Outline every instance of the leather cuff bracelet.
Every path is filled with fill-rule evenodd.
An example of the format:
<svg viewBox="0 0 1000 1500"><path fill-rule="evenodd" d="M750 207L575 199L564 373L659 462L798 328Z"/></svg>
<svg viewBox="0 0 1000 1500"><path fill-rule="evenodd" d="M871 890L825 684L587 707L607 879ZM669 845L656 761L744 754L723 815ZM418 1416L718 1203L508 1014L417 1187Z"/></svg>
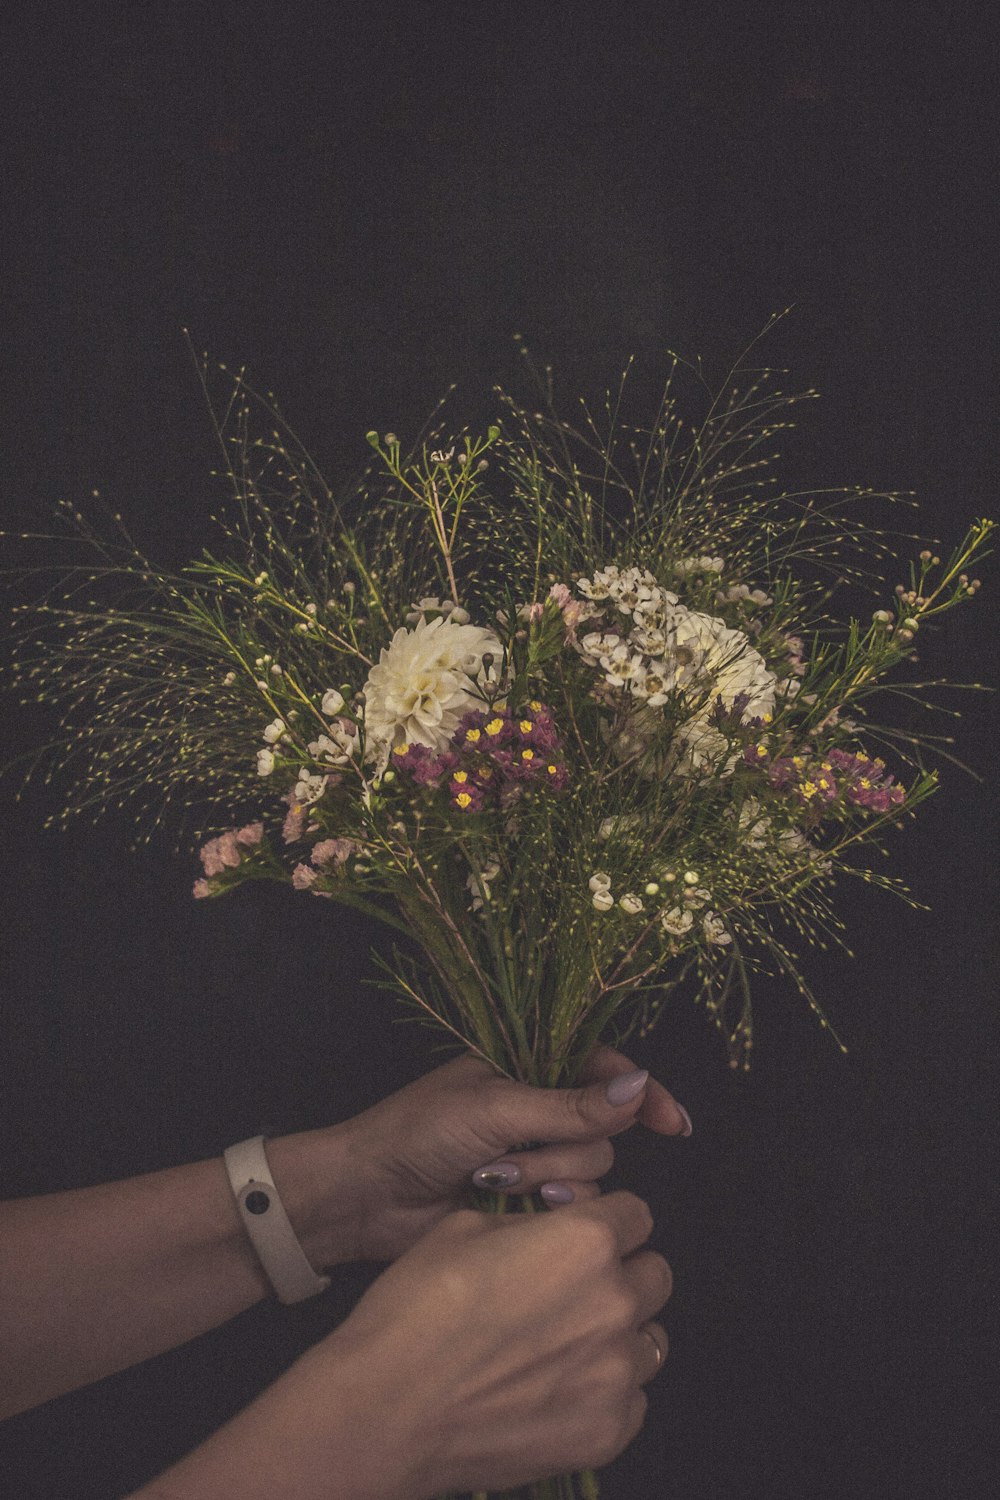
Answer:
<svg viewBox="0 0 1000 1500"><path fill-rule="evenodd" d="M282 1203L271 1174L264 1148L264 1137L258 1136L229 1147L224 1153L225 1166L247 1234L279 1301L285 1304L292 1304L324 1291L330 1284L330 1278L316 1273L306 1257Z"/></svg>

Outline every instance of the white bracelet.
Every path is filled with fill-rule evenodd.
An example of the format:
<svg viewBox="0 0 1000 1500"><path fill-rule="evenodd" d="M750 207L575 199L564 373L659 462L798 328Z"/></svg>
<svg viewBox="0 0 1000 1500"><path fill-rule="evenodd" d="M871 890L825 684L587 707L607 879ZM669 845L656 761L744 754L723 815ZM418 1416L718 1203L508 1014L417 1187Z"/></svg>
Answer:
<svg viewBox="0 0 1000 1500"><path fill-rule="evenodd" d="M330 1284L330 1277L317 1275L306 1256L283 1206L271 1174L264 1148L264 1137L258 1136L229 1147L224 1153L225 1166L247 1234L279 1301L285 1304L295 1303L324 1291Z"/></svg>

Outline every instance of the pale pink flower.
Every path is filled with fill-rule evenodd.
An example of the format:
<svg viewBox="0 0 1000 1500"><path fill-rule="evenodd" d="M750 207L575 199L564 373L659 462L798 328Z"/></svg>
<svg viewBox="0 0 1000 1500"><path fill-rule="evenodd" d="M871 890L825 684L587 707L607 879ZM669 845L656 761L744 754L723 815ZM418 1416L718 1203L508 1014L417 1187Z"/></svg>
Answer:
<svg viewBox="0 0 1000 1500"><path fill-rule="evenodd" d="M226 868L236 868L240 862L240 854L235 830L231 830L208 841L199 852L205 875L210 877L222 874Z"/></svg>
<svg viewBox="0 0 1000 1500"><path fill-rule="evenodd" d="M306 864L300 863L295 868L292 875L292 887L297 890L309 890L318 878L318 872Z"/></svg>
<svg viewBox="0 0 1000 1500"><path fill-rule="evenodd" d="M237 843L241 846L249 848L260 844L263 836L263 822L256 822L247 825L237 831L235 836Z"/></svg>
<svg viewBox="0 0 1000 1500"><path fill-rule="evenodd" d="M283 839L286 844L298 841L302 837L307 821L307 808L295 798L294 792L289 792L284 799L289 804L289 809L284 820L282 831Z"/></svg>
<svg viewBox="0 0 1000 1500"><path fill-rule="evenodd" d="M193 897L196 899L202 899L211 895L211 889L208 879L200 878L194 882L193 889Z"/></svg>
<svg viewBox="0 0 1000 1500"><path fill-rule="evenodd" d="M588 610L588 606L582 601L574 599L568 586L563 583L555 583L550 588L548 597L554 602L561 612L568 639L575 642L577 626Z"/></svg>
<svg viewBox="0 0 1000 1500"><path fill-rule="evenodd" d="M311 856L313 864L329 873L335 873L341 869L350 855L358 847L354 840L338 838L320 841L314 846Z"/></svg>
<svg viewBox="0 0 1000 1500"><path fill-rule="evenodd" d="M241 858L236 830L228 830L219 837L218 845L219 857L224 867L229 868L236 868L240 863Z"/></svg>

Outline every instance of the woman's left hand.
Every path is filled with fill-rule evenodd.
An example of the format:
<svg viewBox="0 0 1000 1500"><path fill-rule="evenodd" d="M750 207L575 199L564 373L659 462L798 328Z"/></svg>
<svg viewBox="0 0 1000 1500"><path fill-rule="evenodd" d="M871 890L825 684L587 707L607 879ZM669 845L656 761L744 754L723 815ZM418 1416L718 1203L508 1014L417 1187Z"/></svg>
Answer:
<svg viewBox="0 0 1000 1500"><path fill-rule="evenodd" d="M638 1121L663 1135L690 1135L690 1118L666 1089L609 1046L597 1046L585 1066L579 1088L539 1089L497 1075L486 1063L465 1055L438 1068L331 1131L311 1133L313 1138L331 1135L338 1148L338 1163L330 1178L328 1218L335 1229L335 1250L319 1251L321 1258L391 1260L403 1253L449 1212L466 1204L469 1185L516 1193L539 1191L553 1205L598 1195L596 1181L610 1169L614 1154L610 1139ZM310 1218L320 1231L315 1242L324 1244L315 1201ZM527 1142L542 1142L531 1149L517 1149Z"/></svg>

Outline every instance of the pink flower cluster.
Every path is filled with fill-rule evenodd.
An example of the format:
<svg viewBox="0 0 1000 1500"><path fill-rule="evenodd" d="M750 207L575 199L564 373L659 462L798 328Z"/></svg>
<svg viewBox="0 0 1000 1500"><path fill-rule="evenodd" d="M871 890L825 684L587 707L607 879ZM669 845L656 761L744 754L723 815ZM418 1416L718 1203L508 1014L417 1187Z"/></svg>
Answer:
<svg viewBox="0 0 1000 1500"><path fill-rule="evenodd" d="M342 875L349 856L359 848L356 842L349 839L337 838L318 841L310 853L311 864L299 863L293 871L292 884L296 890L309 890L314 886L320 875ZM320 890L314 894L329 894Z"/></svg>
<svg viewBox="0 0 1000 1500"><path fill-rule="evenodd" d="M825 756L805 755L781 755L772 757L766 745L759 743L747 746L743 754L744 763L764 773L770 786L777 791L793 794L809 807L819 807L836 802L878 813L884 813L905 801L905 788L895 783L893 775L887 774L884 761L859 752L831 749Z"/></svg>
<svg viewBox="0 0 1000 1500"><path fill-rule="evenodd" d="M263 822L255 822L237 830L229 830L207 842L199 852L205 877L195 882L193 892L196 899L203 899L212 893L209 880L239 866L246 851L260 845L263 835Z"/></svg>
<svg viewBox="0 0 1000 1500"><path fill-rule="evenodd" d="M568 779L559 738L549 709L534 700L516 714L508 708L469 712L461 719L448 749L437 753L420 744L402 744L395 747L392 757L393 767L408 774L416 784L436 788L446 784L451 804L463 812L478 812L487 804L509 807L529 784L542 784L557 791L564 789Z"/></svg>

